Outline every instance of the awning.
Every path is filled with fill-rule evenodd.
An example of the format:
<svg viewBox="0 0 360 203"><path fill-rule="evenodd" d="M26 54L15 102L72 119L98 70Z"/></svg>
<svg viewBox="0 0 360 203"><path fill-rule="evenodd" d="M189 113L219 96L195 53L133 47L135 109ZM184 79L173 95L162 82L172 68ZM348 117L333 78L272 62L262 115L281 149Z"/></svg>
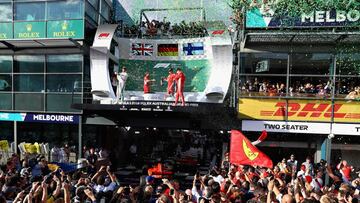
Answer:
<svg viewBox="0 0 360 203"><path fill-rule="evenodd" d="M268 31L255 31L245 33L245 46L249 44L274 44L272 43L281 44L324 44L347 43L360 43L360 32L341 32L319 31L311 31L313 32L305 31L300 31L296 32L292 31L272 31L266 30Z"/></svg>
<svg viewBox="0 0 360 203"><path fill-rule="evenodd" d="M77 40L70 38L66 39L20 39L22 40L12 39L0 40L0 48L11 49L16 50L14 49L31 48L58 47L81 47L83 43L81 40Z"/></svg>

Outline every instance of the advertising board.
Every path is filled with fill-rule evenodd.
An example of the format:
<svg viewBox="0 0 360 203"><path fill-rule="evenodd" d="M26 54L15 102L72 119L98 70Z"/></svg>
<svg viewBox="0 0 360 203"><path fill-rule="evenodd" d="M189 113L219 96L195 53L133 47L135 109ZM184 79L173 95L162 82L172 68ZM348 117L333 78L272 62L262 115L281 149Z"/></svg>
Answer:
<svg viewBox="0 0 360 203"><path fill-rule="evenodd" d="M285 99L252 99L244 98L239 100L239 118L245 119L268 120L285 120L287 115L289 121L320 121L331 122L332 110L333 112L334 122L357 123L360 121L360 102L356 101L336 101L333 108L330 100L289 100L287 105Z"/></svg>

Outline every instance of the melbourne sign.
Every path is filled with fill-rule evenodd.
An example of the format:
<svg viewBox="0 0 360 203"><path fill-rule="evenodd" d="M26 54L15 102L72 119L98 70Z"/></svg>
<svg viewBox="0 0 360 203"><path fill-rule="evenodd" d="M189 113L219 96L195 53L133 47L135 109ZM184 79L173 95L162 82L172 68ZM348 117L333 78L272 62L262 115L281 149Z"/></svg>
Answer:
<svg viewBox="0 0 360 203"><path fill-rule="evenodd" d="M274 13L276 13L276 11L269 12L268 10L263 12L261 8L255 8L247 12L246 25L247 28L266 28L289 27L327 27L346 26L350 26L359 25L360 21L360 10L351 10L347 11L339 10L316 10L312 12L308 13L303 13L301 16L293 17L286 16L274 17Z"/></svg>
<svg viewBox="0 0 360 203"><path fill-rule="evenodd" d="M47 38L69 38L80 39L84 38L84 21L82 20L61 20L59 21L48 21L47 26Z"/></svg>
<svg viewBox="0 0 360 203"><path fill-rule="evenodd" d="M47 114L27 114L25 121L31 122L35 122L54 123L79 123L79 117L74 115L65 115Z"/></svg>
<svg viewBox="0 0 360 203"><path fill-rule="evenodd" d="M296 121L325 121L330 122L332 117L334 117L334 121L337 122L360 123L360 102L352 101L336 101L333 106L330 101L316 100L289 100L287 104L285 100L279 100L271 99L267 100L249 99L239 99L239 117L247 119L270 120L287 120Z"/></svg>
<svg viewBox="0 0 360 203"><path fill-rule="evenodd" d="M10 113L0 112L0 121L9 121L28 122L32 122L49 123L53 123L74 124L78 124L79 122L79 117L78 115L60 114L43 114L23 113Z"/></svg>

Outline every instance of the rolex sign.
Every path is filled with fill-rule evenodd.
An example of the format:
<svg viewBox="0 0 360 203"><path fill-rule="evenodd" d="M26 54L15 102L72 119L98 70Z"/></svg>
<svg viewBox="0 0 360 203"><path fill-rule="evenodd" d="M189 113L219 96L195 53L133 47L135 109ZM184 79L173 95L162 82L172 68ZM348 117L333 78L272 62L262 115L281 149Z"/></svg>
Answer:
<svg viewBox="0 0 360 203"><path fill-rule="evenodd" d="M84 38L84 21L82 20L61 20L59 21L48 21L47 28L47 38L76 38L74 39Z"/></svg>

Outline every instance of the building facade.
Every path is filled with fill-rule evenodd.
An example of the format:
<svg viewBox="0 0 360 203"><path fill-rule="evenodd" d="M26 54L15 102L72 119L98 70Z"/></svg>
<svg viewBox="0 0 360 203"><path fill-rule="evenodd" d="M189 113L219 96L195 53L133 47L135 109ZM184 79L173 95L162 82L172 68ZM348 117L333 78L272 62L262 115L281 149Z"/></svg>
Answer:
<svg viewBox="0 0 360 203"><path fill-rule="evenodd" d="M41 142L48 143L52 146L60 146L67 144L74 146L78 146L78 138L81 131L81 119L82 111L71 108L72 103L82 103L85 95L90 91L90 70L89 48L92 44L96 29L99 25L111 22L112 2L107 0L100 0L32 1L5 0L0 2L0 118L1 140L7 140L16 144L22 142Z"/></svg>
<svg viewBox="0 0 360 203"><path fill-rule="evenodd" d="M266 129L270 133L269 142L262 143L272 153L282 154L285 158L292 153L311 155L317 162L322 158L328 160L337 161L341 158L351 160L353 164L359 165L353 157L352 153L358 153L359 147L359 123L360 109L359 105L360 65L359 51L358 47L360 34L356 29L360 17L358 12L351 15L344 11L315 11L311 14L295 17L289 25L277 18L273 18L262 11L263 5L247 11L241 42L241 49L239 53L239 82L238 86L239 98L239 117L242 121L242 130L251 135Z"/></svg>

